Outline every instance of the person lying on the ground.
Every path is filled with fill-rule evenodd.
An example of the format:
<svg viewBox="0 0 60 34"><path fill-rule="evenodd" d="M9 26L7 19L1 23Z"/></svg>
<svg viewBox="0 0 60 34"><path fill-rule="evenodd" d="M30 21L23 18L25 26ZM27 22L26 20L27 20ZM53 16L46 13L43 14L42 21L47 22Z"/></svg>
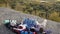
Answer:
<svg viewBox="0 0 60 34"><path fill-rule="evenodd" d="M27 18L23 21L23 24L27 24L27 26L28 28L35 27L38 31L40 27L44 27L45 29L47 21L45 18L44 21L41 23L40 23L36 20L31 19Z"/></svg>

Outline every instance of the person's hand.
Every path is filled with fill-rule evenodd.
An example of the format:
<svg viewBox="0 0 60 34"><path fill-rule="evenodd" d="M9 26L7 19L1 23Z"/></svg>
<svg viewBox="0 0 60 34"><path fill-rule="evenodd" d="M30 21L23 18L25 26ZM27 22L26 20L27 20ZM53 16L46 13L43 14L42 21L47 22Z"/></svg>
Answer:
<svg viewBox="0 0 60 34"><path fill-rule="evenodd" d="M43 32L43 34L46 34L46 32Z"/></svg>
<svg viewBox="0 0 60 34"><path fill-rule="evenodd" d="M17 28L12 28L15 29Z"/></svg>

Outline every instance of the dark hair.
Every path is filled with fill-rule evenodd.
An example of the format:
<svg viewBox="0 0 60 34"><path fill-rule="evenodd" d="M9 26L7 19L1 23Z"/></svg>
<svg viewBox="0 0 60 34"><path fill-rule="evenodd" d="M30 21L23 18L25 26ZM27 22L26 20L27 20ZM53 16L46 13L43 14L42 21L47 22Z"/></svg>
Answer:
<svg viewBox="0 0 60 34"><path fill-rule="evenodd" d="M31 28L30 29L31 32L35 32L35 29Z"/></svg>
<svg viewBox="0 0 60 34"><path fill-rule="evenodd" d="M43 31L43 28L40 28L39 32L40 30L40 33L43 33L44 29Z"/></svg>
<svg viewBox="0 0 60 34"><path fill-rule="evenodd" d="M20 26L19 25L19 29L22 29L24 27Z"/></svg>

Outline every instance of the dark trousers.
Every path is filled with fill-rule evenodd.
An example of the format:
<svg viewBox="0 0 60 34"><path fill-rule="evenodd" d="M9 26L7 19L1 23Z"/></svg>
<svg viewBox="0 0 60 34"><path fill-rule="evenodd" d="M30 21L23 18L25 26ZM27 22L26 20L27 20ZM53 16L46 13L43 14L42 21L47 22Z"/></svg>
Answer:
<svg viewBox="0 0 60 34"><path fill-rule="evenodd" d="M10 28L10 23L8 23L6 24L5 25L9 30Z"/></svg>

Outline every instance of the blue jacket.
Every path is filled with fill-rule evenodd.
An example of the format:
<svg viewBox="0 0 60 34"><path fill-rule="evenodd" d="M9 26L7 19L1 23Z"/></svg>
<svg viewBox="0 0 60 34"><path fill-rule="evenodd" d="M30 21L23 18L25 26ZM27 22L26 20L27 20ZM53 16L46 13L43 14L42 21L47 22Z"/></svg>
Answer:
<svg viewBox="0 0 60 34"><path fill-rule="evenodd" d="M27 18L27 20L26 18L23 22L23 24L27 24L27 27L30 28L36 26L35 20L32 20Z"/></svg>

